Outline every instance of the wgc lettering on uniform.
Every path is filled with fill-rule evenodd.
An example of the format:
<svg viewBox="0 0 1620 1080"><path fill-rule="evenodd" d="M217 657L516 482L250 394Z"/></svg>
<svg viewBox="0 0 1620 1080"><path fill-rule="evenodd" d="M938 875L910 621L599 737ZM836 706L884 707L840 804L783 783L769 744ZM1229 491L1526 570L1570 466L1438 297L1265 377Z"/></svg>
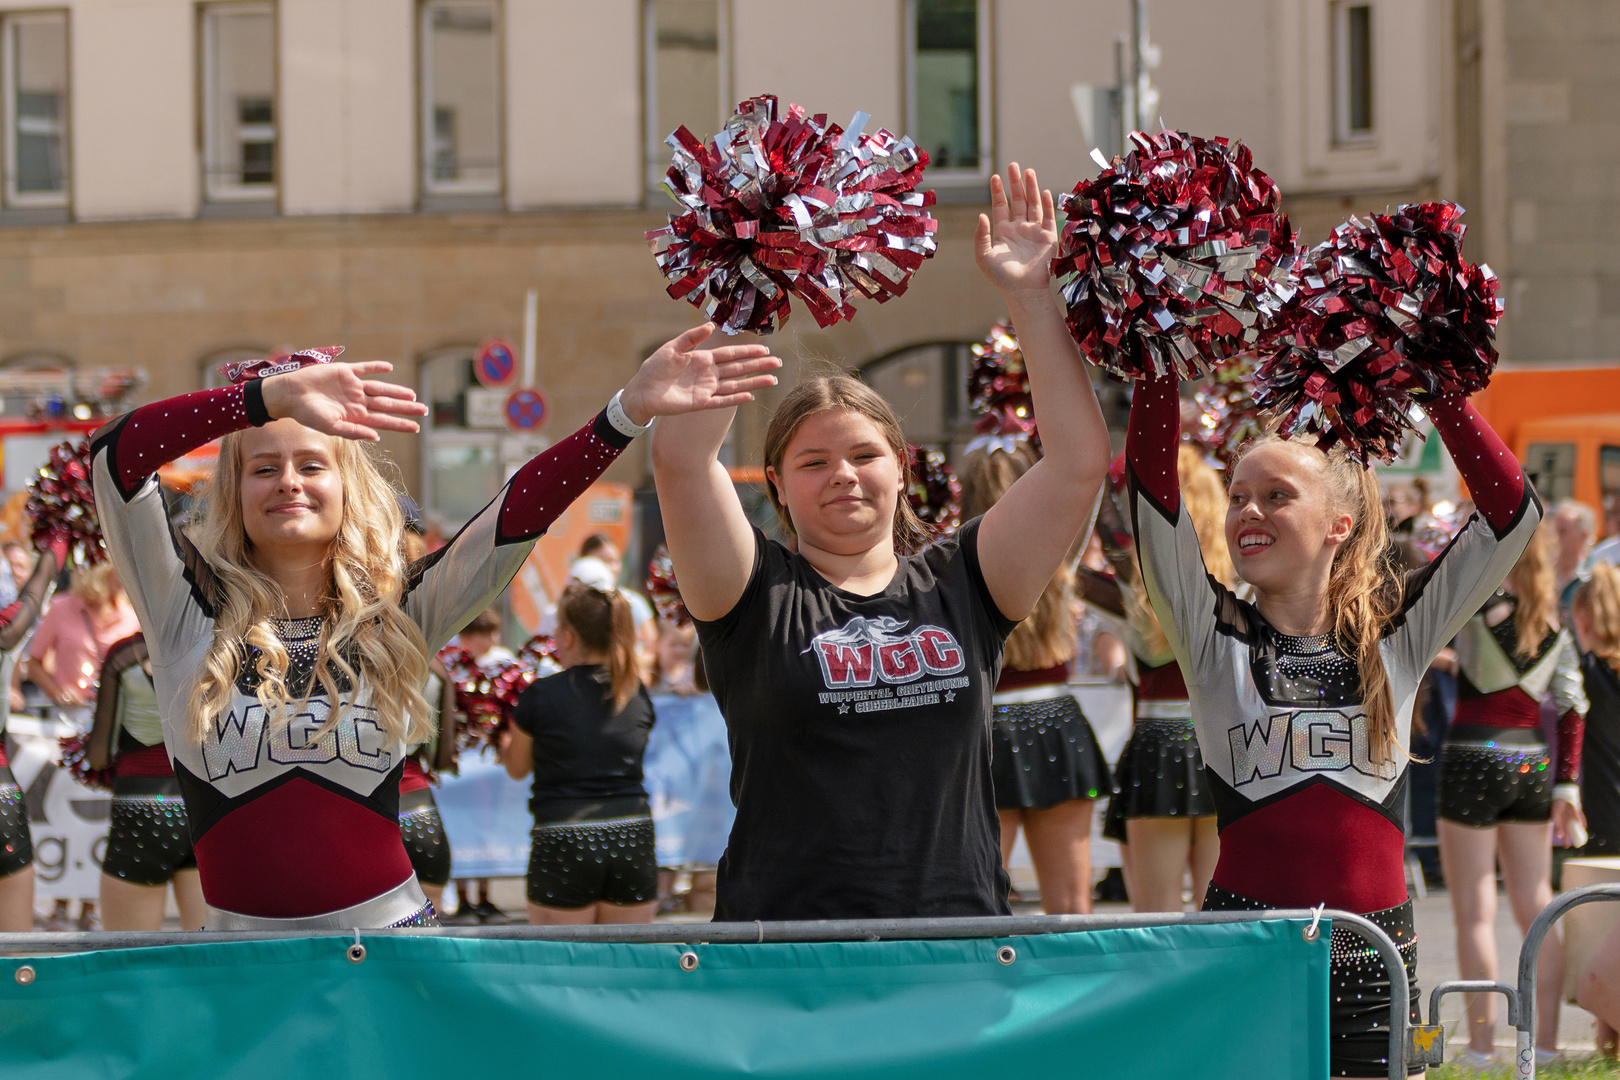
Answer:
<svg viewBox="0 0 1620 1080"><path fill-rule="evenodd" d="M819 695L821 704L836 704L840 714L869 712L939 703L943 693L947 701L954 699L955 691L969 685L968 677L947 678L966 669L966 653L951 631L927 624L907 633L907 622L888 616L871 619L857 616L840 628L815 635L807 651L815 654L827 692Z"/></svg>
<svg viewBox="0 0 1620 1080"><path fill-rule="evenodd" d="M392 756L374 708L350 704L334 728L314 738L330 716L330 706L323 698L310 699L305 710L291 716L285 724L275 726L266 739L266 710L261 703L246 704L247 699L238 697L232 710L214 721L201 749L210 781L221 780L233 772L242 773L257 769L263 756L274 764L324 764L339 760L348 765L385 774L392 767Z"/></svg>
<svg viewBox="0 0 1620 1080"><path fill-rule="evenodd" d="M1241 787L1252 782L1279 776L1287 762L1298 772L1341 772L1349 768L1374 779L1389 775L1391 766L1387 763L1382 766L1372 761L1364 711L1359 710L1308 709L1273 712L1252 725L1240 724L1228 729L1234 787Z"/></svg>

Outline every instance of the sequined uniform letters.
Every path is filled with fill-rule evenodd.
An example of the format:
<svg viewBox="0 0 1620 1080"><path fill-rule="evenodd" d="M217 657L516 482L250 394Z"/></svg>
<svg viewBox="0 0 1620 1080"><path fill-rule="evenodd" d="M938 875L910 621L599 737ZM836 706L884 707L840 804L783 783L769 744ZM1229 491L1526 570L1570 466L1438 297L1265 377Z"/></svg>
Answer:
<svg viewBox="0 0 1620 1080"><path fill-rule="evenodd" d="M1275 712L1253 726L1239 724L1228 729L1234 787L1242 787L1256 780L1274 777L1281 773L1285 750L1290 751L1290 763L1296 772L1341 772L1349 768L1376 779L1383 775L1371 758L1365 716L1361 711L1320 709Z"/></svg>
<svg viewBox="0 0 1620 1080"><path fill-rule="evenodd" d="M371 707L350 704L335 728L314 740L314 735L330 716L330 704L319 698L310 701L306 710L291 717L285 726L278 727L265 740L265 708L257 703L234 709L214 724L201 750L210 780L221 780L233 772L247 772L258 768L261 748L267 746L269 761L278 764L324 764L339 760L350 766L385 774L393 765L393 754L386 747L387 741Z"/></svg>

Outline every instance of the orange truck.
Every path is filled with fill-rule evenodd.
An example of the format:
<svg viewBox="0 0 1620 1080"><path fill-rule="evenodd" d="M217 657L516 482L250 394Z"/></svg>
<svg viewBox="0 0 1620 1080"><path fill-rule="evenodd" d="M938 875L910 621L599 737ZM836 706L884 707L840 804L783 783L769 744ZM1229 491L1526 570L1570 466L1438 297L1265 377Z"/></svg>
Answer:
<svg viewBox="0 0 1620 1080"><path fill-rule="evenodd" d="M1572 497L1599 512L1620 502L1620 364L1558 367L1529 364L1502 363L1493 374L1489 388L1473 396L1474 403L1524 465L1546 504Z"/></svg>

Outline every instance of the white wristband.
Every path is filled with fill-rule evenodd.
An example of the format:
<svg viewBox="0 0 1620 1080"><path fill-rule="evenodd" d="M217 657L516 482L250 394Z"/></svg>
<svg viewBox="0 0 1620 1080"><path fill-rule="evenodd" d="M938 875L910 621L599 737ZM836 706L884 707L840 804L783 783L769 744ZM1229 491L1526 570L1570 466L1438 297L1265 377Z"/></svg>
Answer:
<svg viewBox="0 0 1620 1080"><path fill-rule="evenodd" d="M1573 783L1558 783L1553 786L1552 798L1556 801L1564 801L1577 809L1581 809L1581 800L1580 785Z"/></svg>
<svg viewBox="0 0 1620 1080"><path fill-rule="evenodd" d="M628 438L634 438L649 431L656 418L651 419L646 425L638 425L628 417L621 403L622 389L614 394L607 407L606 416L610 424L621 434Z"/></svg>

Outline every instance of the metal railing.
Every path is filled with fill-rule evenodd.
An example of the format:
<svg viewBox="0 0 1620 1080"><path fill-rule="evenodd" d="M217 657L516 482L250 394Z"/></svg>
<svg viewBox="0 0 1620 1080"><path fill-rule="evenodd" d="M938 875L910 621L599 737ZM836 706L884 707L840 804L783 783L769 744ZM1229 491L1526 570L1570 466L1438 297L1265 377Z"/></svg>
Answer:
<svg viewBox="0 0 1620 1080"><path fill-rule="evenodd" d="M1356 933L1379 953L1387 967L1391 992L1388 1076L1393 1080L1405 1080L1405 1052L1409 1044L1408 985L1405 966L1394 943L1382 929L1361 915L1330 909L1279 909L1262 911L812 921L728 923L670 923L576 926L528 926L524 925L323 931L0 933L0 955L21 956L151 947L319 937L345 943L351 960L364 960L364 938L429 936L629 944L745 944L1006 938L1044 934L1183 925L1200 925L1297 920L1310 922L1302 931L1306 941L1316 941L1322 919Z"/></svg>
<svg viewBox="0 0 1620 1080"><path fill-rule="evenodd" d="M1538 914L1525 936L1519 956L1517 986L1501 982L1474 980L1455 980L1436 985L1431 994L1428 1024L1414 1028L1414 1044L1408 1054L1414 1063L1441 1064L1444 1044L1439 1011L1442 997L1452 993L1485 992L1501 993L1508 999L1508 1022L1516 1031L1514 1075L1518 1080L1534 1080L1536 1072L1536 978L1539 956L1546 937L1560 917L1572 908L1591 902L1620 899L1620 884L1600 884L1568 891L1558 896Z"/></svg>

